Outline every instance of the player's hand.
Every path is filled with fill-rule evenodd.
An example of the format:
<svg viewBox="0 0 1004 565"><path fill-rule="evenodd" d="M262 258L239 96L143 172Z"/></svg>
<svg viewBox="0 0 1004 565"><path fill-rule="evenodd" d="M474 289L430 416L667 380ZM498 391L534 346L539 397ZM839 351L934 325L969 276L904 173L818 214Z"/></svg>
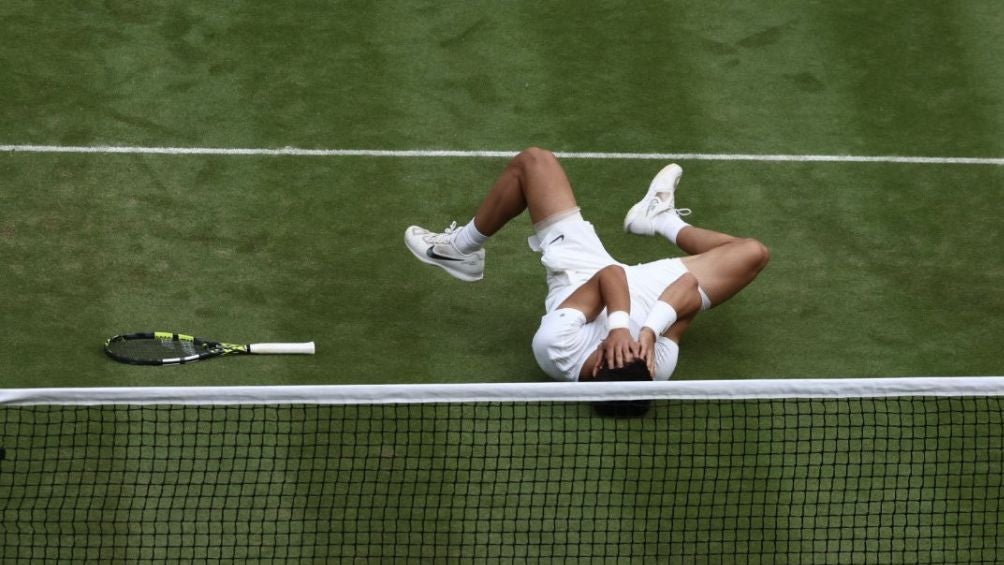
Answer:
<svg viewBox="0 0 1004 565"><path fill-rule="evenodd" d="M606 338L600 345L594 372L594 377L605 363L609 368L618 369L632 362L638 357L639 349L639 343L634 341L629 331L625 328L611 330Z"/></svg>
<svg viewBox="0 0 1004 565"><path fill-rule="evenodd" d="M653 379L655 375L655 344L657 337L654 332L650 328L644 327L639 334L639 358L644 360Z"/></svg>

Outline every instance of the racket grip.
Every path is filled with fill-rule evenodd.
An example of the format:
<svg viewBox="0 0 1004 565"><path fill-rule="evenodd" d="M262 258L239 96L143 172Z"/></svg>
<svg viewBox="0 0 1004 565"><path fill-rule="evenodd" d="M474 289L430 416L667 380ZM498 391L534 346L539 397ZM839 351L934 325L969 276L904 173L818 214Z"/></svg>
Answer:
<svg viewBox="0 0 1004 565"><path fill-rule="evenodd" d="M248 347L248 352L254 354L306 354L311 355L315 353L315 346L314 342L308 342L306 343L264 343L250 344Z"/></svg>

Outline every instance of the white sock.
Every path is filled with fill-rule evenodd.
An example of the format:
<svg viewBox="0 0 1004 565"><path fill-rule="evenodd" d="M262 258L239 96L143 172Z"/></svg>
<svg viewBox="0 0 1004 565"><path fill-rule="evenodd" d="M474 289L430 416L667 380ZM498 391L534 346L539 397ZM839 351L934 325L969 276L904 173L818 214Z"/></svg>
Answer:
<svg viewBox="0 0 1004 565"><path fill-rule="evenodd" d="M453 240L453 244L460 253L469 254L480 250L488 240L490 238L480 233L475 226L473 218L471 221L458 231Z"/></svg>
<svg viewBox="0 0 1004 565"><path fill-rule="evenodd" d="M686 227L690 227L690 224L686 223L679 215L671 210L656 217L653 224L655 231L675 244L678 235L681 230Z"/></svg>

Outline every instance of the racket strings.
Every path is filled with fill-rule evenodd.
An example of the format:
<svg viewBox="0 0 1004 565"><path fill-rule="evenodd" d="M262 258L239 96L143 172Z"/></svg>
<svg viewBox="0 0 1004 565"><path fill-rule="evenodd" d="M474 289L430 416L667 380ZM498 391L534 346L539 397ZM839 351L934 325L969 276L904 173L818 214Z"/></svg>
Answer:
<svg viewBox="0 0 1004 565"><path fill-rule="evenodd" d="M109 344L110 351L119 356L140 361L161 361L166 359L183 358L201 354L208 350L205 344L182 340L166 340L151 338L149 339L137 339L117 341Z"/></svg>

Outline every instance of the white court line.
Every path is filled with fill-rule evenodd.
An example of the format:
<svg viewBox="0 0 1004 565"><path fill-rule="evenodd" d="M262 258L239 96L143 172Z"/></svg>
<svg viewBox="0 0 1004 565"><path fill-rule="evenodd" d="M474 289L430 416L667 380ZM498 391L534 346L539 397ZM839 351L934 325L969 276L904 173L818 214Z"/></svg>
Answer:
<svg viewBox="0 0 1004 565"><path fill-rule="evenodd" d="M516 155L518 151L480 151L446 150L304 149L291 147L275 148L154 147L126 146L70 146L48 145L0 145L0 152L44 153L140 154L161 155L276 156L335 157L351 156L376 157L421 158L449 157L454 158L509 158ZM973 165L985 165L1004 166L1004 158L900 156L818 155L778 154L681 153L555 152L562 159L590 159L655 160L664 161L681 160L786 162L839 162Z"/></svg>

